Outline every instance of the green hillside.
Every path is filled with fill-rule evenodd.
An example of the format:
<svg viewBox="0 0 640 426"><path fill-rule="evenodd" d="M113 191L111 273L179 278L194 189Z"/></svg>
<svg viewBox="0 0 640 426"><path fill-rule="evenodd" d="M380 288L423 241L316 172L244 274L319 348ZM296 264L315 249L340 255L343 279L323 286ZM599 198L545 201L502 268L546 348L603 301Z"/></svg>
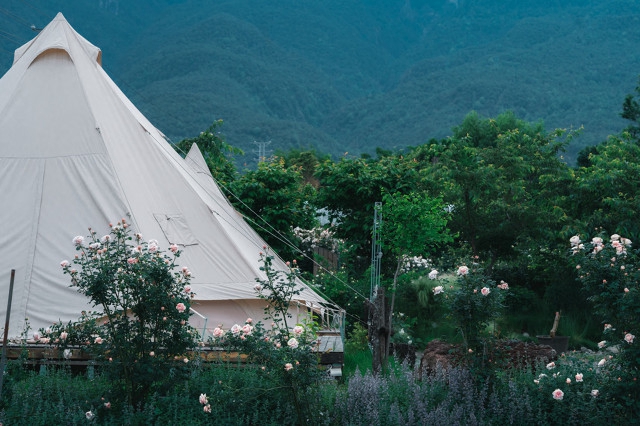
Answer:
<svg viewBox="0 0 640 426"><path fill-rule="evenodd" d="M0 71L10 68L13 50L37 35L29 26L44 27L60 10L79 33L103 50L103 66L112 78L151 121L174 141L195 135L222 117L228 142L244 149L247 155L238 161L251 165L255 158L253 142L271 140L271 150L313 147L332 154L373 152L375 147L400 148L445 136L471 109L492 117L509 108L526 121L543 121L547 128L585 126L582 135L570 148L567 158L571 161L582 146L598 143L625 126L619 114L623 97L634 89L640 69L640 60L635 42L640 39L640 3L631 0L595 1L538 1L532 4L515 1L483 0L368 0L298 0L258 1L152 0L129 2L114 0L6 0L0 8Z"/></svg>

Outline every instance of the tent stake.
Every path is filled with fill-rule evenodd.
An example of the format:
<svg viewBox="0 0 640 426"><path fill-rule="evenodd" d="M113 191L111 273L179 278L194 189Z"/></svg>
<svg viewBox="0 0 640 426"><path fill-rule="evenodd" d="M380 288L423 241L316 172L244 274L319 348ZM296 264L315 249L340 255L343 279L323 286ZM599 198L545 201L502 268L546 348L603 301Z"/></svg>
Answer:
<svg viewBox="0 0 640 426"><path fill-rule="evenodd" d="M5 369L6 363L6 351L8 338L8 334L10 315L14 282L15 274L15 270L12 268L11 273L10 284L8 302L4 332L2 349L2 353L0 363L0 400L2 399L2 395L4 376Z"/></svg>

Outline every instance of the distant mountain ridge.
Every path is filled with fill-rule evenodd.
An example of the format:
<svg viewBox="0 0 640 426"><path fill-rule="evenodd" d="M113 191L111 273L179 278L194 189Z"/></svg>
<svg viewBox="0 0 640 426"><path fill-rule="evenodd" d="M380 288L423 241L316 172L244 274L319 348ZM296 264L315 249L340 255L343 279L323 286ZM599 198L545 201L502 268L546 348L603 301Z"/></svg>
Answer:
<svg viewBox="0 0 640 426"><path fill-rule="evenodd" d="M29 25L45 26L60 10L79 33L103 50L103 67L146 116L173 141L196 135L220 117L226 122L222 130L230 144L244 149L247 155L238 161L251 165L255 159L253 142L271 140L270 149L313 148L336 155L371 153L377 148L400 149L446 136L471 109L490 117L510 108L521 118L531 121L543 120L547 129L584 126L583 134L571 146L567 158L572 160L581 147L599 142L626 126L619 114L624 96L635 88L640 70L637 42L640 38L640 3L633 1L540 0L531 4L514 0L368 0L295 0L259 1L152 0L129 2L110 0L10 0L0 10L0 68L3 72L11 66L13 50L36 35Z"/></svg>

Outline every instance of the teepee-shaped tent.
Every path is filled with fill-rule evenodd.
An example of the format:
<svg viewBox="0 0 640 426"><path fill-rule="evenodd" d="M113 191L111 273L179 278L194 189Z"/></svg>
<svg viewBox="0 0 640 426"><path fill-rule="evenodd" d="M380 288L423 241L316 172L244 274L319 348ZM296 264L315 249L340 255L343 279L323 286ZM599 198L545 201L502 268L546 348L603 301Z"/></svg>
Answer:
<svg viewBox="0 0 640 426"><path fill-rule="evenodd" d="M72 240L75 235L87 235L87 227L108 234L108 223L124 218L146 238L158 240L161 248L167 249L170 244L179 244L183 252L179 263L193 271L192 287L197 296L192 307L200 314L193 317L200 327L206 317L210 328L220 323L230 326L249 317L262 320L264 302L257 298L254 289L256 277L263 277L258 260L264 243L234 210L215 184L196 146L185 160L178 155L155 127L137 110L101 68L101 51L74 31L62 15L58 15L39 35L16 51L13 67L0 79L0 220L3 229L0 235L0 301L8 295L10 270L16 270L9 334L15 336L23 332L26 317L33 329L45 327L59 320L76 320L82 310L91 309L88 300L69 286L69 277L61 273L60 261L74 255ZM303 314L310 308L327 313L325 300L306 286L292 310ZM5 319L6 305L4 301L0 306L0 318ZM285 264L277 258L276 266L284 271Z"/></svg>

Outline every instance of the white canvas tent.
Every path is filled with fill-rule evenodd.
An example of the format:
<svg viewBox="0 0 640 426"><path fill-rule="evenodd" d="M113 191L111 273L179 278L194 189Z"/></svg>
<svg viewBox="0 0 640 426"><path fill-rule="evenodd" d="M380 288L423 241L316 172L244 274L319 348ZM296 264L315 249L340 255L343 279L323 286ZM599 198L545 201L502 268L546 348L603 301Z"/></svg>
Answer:
<svg viewBox="0 0 640 426"><path fill-rule="evenodd" d="M179 156L155 127L137 110L102 69L100 50L74 31L61 13L32 40L16 50L13 66L0 80L0 221L0 319L4 322L11 269L16 271L9 335L16 336L24 330L26 317L34 330L60 320L76 320L82 310L92 309L86 298L69 287L69 277L61 273L60 262L74 255L73 236L87 234L88 226L103 234L109 233L108 223L124 218L147 239L157 239L162 250L172 243L179 244L183 250L179 265L188 267L193 273L192 288L197 293L193 308L201 315L193 317L200 327L205 316L211 328L221 324L228 327L247 318L262 319L264 302L257 298L254 290L255 278L263 276L258 259L264 243L234 210L215 184L196 146L185 160ZM306 286L292 312L303 313L310 307L327 312L325 300ZM275 266L284 270L285 264L278 259Z"/></svg>

